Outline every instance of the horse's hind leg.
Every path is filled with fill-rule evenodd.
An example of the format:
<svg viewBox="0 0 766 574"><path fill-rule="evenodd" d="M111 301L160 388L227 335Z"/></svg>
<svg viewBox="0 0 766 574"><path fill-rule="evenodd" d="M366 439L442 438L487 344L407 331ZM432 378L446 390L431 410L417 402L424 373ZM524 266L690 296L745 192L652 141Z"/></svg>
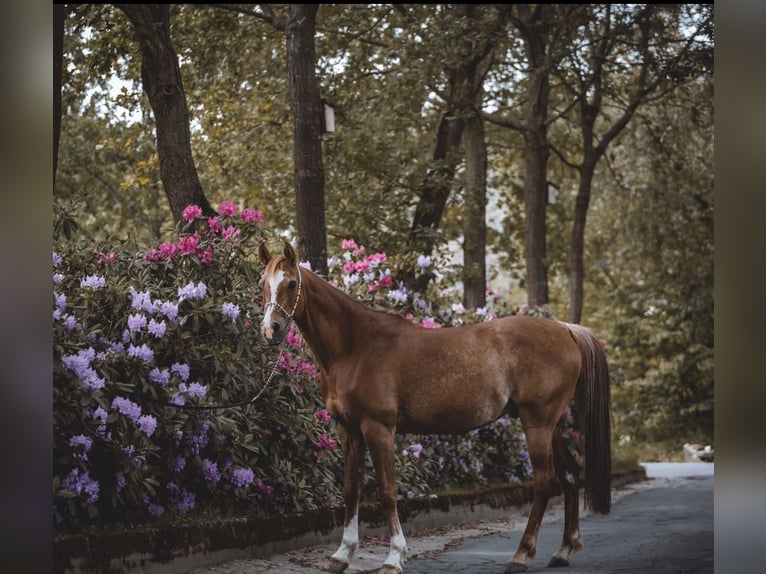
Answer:
<svg viewBox="0 0 766 574"><path fill-rule="evenodd" d="M394 444L394 431L381 423L367 421L361 425L364 437L370 452L375 471L379 489L381 508L388 522L390 539L390 552L383 565L379 570L377 574L397 574L402 572L407 549L406 542L398 516L397 505L397 489L395 469Z"/></svg>
<svg viewBox="0 0 766 574"><path fill-rule="evenodd" d="M362 487L365 446L364 439L359 431L349 432L339 425L338 428L343 448L344 458L344 493L345 511L344 530L341 544L337 550L330 558L326 568L330 572L338 573L342 572L348 567L359 544L358 513L358 506Z"/></svg>
<svg viewBox="0 0 766 574"><path fill-rule="evenodd" d="M534 498L527 525L516 552L511 560L506 564L505 574L525 571L527 567L527 560L535 556L537 539L544 512L550 496L551 482L554 477L552 446L552 427L547 425L536 427L525 427L525 431L530 459L533 470ZM524 417L522 412L522 422Z"/></svg>
<svg viewBox="0 0 766 574"><path fill-rule="evenodd" d="M579 475L580 467L577 461L570 451L558 428L553 432L553 445L554 463L558 479L563 491L565 506L565 523L562 546L553 556L547 566L551 567L568 566L570 552L581 549L579 526Z"/></svg>

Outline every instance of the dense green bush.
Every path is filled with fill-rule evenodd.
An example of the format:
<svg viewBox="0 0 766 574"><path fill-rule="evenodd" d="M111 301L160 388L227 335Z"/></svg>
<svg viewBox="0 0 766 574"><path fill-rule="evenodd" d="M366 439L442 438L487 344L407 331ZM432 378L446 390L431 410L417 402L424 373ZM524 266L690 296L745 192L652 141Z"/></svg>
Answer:
<svg viewBox="0 0 766 574"><path fill-rule="evenodd" d="M335 424L321 403L316 368L298 334L291 333L281 353L261 344L258 326L262 315L259 281L261 270L253 251L265 236L260 212L239 208L227 200L219 206L220 216L205 219L194 205L185 212L187 222L177 241L142 251L126 241L109 249L85 249L68 240L57 241L53 257L54 411L54 523L63 528L94 522L139 522L190 513L281 512L342 504L342 464ZM464 436L399 436L397 458L401 497L424 496L446 485L476 485L492 479L515 481L529 477L529 461L519 422L503 418L492 425ZM430 329L493 318L489 308L467 313L447 292L427 302L394 284L385 253L369 254L350 240L343 242L341 256L331 259L331 281L370 304L397 310ZM245 401L262 392L254 403L233 409L198 410L190 407ZM368 496L376 496L368 457ZM431 263L422 257L416 265L425 270Z"/></svg>

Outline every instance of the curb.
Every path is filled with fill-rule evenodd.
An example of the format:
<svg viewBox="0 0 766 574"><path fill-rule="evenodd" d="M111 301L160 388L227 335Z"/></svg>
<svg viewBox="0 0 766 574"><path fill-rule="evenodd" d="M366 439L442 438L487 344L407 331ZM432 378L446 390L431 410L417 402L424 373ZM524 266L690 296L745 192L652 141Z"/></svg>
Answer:
<svg viewBox="0 0 766 574"><path fill-rule="evenodd" d="M163 526L144 526L116 531L102 531L55 536L53 543L53 572L57 574L181 574L195 568L213 566L230 560L265 557L310 546L332 543L342 536L344 517L343 507L280 515L242 517ZM439 527L473 523L505 517L509 508L527 506L533 499L532 482L448 495L432 499L399 500L398 505L401 522L412 534ZM367 536L387 535L387 528L376 503L360 506L360 525ZM631 483L646 480L646 471L641 469L612 474L612 489ZM552 495L561 494L557 483Z"/></svg>

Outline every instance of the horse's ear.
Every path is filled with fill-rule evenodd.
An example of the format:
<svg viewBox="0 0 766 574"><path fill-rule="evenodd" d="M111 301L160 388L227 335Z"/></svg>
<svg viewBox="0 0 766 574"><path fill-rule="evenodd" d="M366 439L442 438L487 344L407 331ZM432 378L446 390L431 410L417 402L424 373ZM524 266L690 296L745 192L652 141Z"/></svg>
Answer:
<svg viewBox="0 0 766 574"><path fill-rule="evenodd" d="M261 261L264 265L267 265L271 258L271 255L265 242L261 242L258 247L258 254Z"/></svg>
<svg viewBox="0 0 766 574"><path fill-rule="evenodd" d="M296 254L293 248L289 242L285 241L284 244L284 249L283 253L288 262L292 265L296 265L297 258Z"/></svg>

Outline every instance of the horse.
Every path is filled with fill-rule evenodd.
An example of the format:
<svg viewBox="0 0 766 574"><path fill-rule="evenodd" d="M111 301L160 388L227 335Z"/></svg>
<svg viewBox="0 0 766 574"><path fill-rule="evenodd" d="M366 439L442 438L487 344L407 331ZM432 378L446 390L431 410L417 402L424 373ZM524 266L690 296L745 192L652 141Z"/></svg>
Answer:
<svg viewBox="0 0 766 574"><path fill-rule="evenodd" d="M549 561L549 566L569 566L570 553L581 548L579 528L580 467L561 434L558 423L572 398L575 428L584 433L584 498L586 506L601 514L610 512L611 414L608 366L603 348L590 329L550 319L514 316L458 327L428 330L397 314L368 307L299 264L294 248L285 240L283 254L272 256L265 244L258 246L259 258L265 267L262 277L264 312L260 333L267 344L280 345L294 321L318 364L322 398L337 423L343 451L345 519L341 544L325 565L326 571L340 573L348 567L359 544L358 511L366 449L370 452L377 482L381 509L387 521L391 548L378 574L400 574L408 546L398 517L394 433L459 434L486 425L505 414L521 418L533 472L533 500L526 528L512 559L506 563L505 574L527 570L527 561L535 556L537 538L554 479L558 478L565 500L565 521L562 545Z"/></svg>

